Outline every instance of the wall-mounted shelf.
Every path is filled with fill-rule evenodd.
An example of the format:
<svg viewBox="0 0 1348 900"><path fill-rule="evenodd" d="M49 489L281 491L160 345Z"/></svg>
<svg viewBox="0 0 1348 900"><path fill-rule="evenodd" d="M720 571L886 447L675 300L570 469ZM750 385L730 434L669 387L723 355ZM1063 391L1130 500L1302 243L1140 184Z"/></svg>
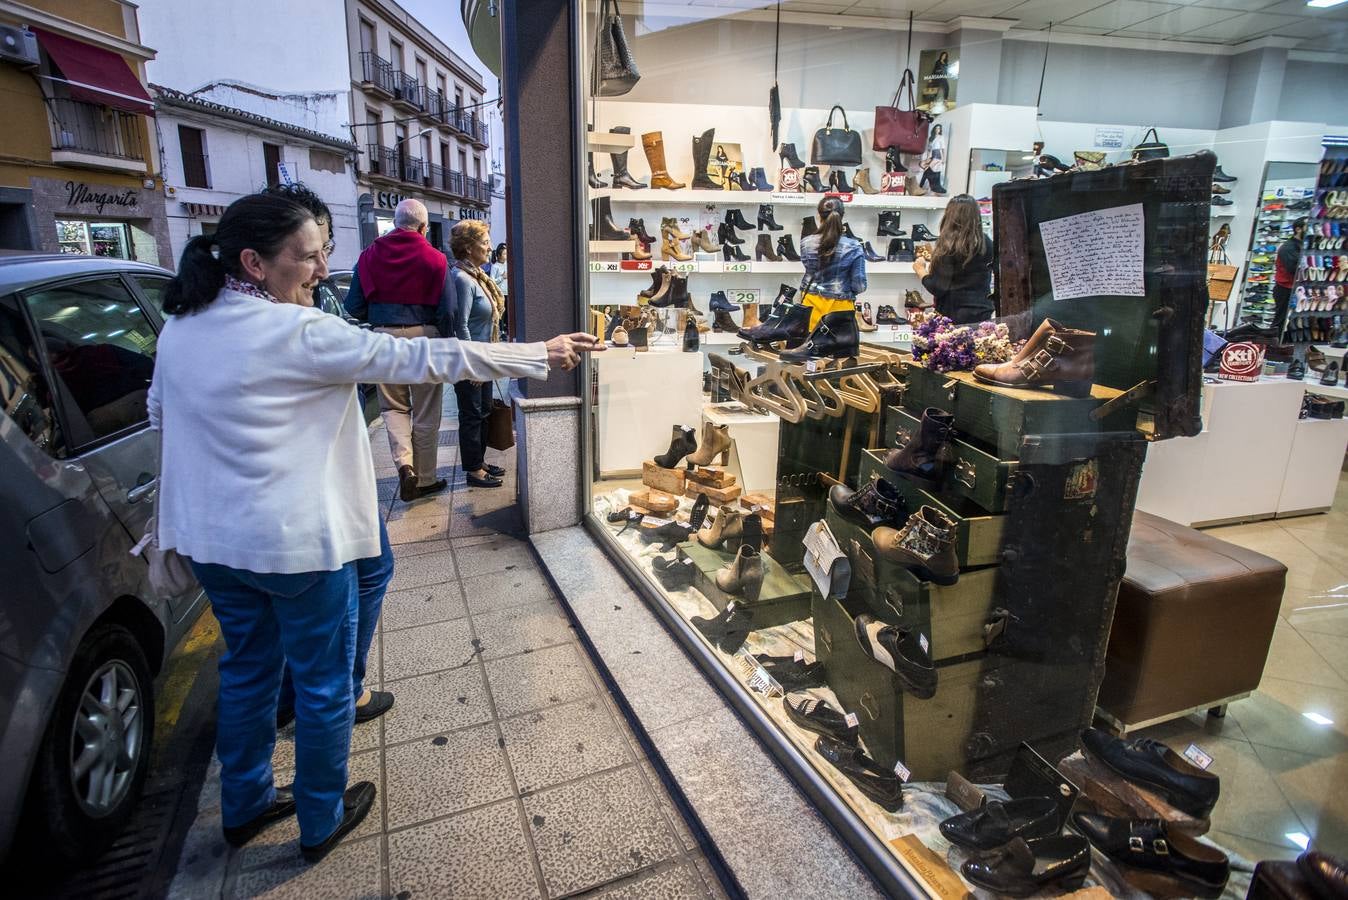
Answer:
<svg viewBox="0 0 1348 900"><path fill-rule="evenodd" d="M816 193L784 193L761 191L634 189L603 188L590 190L589 198L609 197L615 202L646 203L681 203L685 205L728 205L775 204L805 206L816 206L824 195ZM869 195L856 193L842 196L851 198L848 204L853 207L887 209L944 210L949 197L878 194Z"/></svg>
<svg viewBox="0 0 1348 900"><path fill-rule="evenodd" d="M714 260L698 260L687 262L677 262L654 259L637 263L614 261L610 262L590 261L591 274L633 274L648 277L652 271L662 266L677 274L786 274L799 276L803 274L802 264L795 262L741 262ZM913 275L913 263L889 262L866 263L867 276L878 274ZM599 242L591 241L591 253L600 252L594 249L596 244L622 244L621 251L605 251L610 252L630 252L631 244L624 242Z"/></svg>
<svg viewBox="0 0 1348 900"><path fill-rule="evenodd" d="M588 246L590 254L602 254L629 253L633 252L635 245L635 239L627 239L623 240L588 240Z"/></svg>
<svg viewBox="0 0 1348 900"><path fill-rule="evenodd" d="M588 152L609 153L621 153L632 149L636 143L636 137L629 133L604 132L587 133L587 148Z"/></svg>

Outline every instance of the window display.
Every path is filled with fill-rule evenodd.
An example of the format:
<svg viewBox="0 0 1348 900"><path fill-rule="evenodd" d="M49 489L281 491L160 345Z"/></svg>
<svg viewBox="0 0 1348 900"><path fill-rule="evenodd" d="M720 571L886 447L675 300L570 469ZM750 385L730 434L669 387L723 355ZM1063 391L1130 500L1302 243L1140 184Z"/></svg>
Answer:
<svg viewBox="0 0 1348 900"><path fill-rule="evenodd" d="M702 93L703 103L635 79L586 100L590 324L611 348L588 362L592 456L587 501L595 529L664 610L698 635L697 657L729 672L753 706L755 727L776 729L812 774L933 894L943 875L913 863L915 847L964 887L1014 896L1067 893L1089 884L1168 896L1243 896L1222 848L1199 840L1219 799L1218 777L1161 742L1120 738L1092 728L1144 459L1154 443L1199 434L1203 329L1209 318L1209 252L1230 235L1232 183L1210 146L1190 146L1180 129L1096 127L1096 147L1060 123L1038 123L1035 109L972 102L969 57L935 33L912 49L890 106L835 102L839 86L786 93L784 73L810 71L799 41L784 53L776 31L704 22L688 38L757 54L776 106ZM594 70L638 72L646 48L658 65L679 58L680 34L626 16L621 51ZM1342 210L1336 186L1322 187L1317 223ZM1343 166L1330 160L1321 171L1332 186Z"/></svg>

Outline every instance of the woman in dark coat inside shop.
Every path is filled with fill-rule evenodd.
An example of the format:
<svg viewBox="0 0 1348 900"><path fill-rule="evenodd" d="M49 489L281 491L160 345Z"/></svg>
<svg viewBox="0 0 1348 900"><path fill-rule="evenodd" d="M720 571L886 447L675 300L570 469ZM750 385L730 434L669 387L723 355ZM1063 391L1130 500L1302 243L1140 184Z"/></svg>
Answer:
<svg viewBox="0 0 1348 900"><path fill-rule="evenodd" d="M930 263L919 258L914 264L914 271L921 279L922 285L934 298L936 312L958 324L971 324L991 319L995 313L990 297L993 255L992 244L983 231L979 204L970 194L960 194L951 199L944 213Z"/></svg>

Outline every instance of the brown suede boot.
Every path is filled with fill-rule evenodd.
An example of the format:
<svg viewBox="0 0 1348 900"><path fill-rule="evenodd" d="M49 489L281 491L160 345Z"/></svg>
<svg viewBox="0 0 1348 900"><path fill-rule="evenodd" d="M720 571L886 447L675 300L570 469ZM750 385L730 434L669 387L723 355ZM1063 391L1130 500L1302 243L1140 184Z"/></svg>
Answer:
<svg viewBox="0 0 1348 900"><path fill-rule="evenodd" d="M687 185L674 180L667 171L662 136L662 132L651 132L642 135L643 148L651 170L650 188L683 189Z"/></svg>
<svg viewBox="0 0 1348 900"><path fill-rule="evenodd" d="M1067 328L1052 319L1045 319L1024 346L1011 361L998 364L980 364L974 368L974 377L981 382L1008 387L1045 388L1051 384L1054 392L1077 398L1090 397L1094 375L1094 351L1095 333Z"/></svg>

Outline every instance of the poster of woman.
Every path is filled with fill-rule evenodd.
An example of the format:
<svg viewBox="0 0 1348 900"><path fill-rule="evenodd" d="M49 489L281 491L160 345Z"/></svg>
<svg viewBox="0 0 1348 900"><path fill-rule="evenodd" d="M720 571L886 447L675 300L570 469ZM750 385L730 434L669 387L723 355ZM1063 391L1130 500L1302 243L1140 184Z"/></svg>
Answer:
<svg viewBox="0 0 1348 900"><path fill-rule="evenodd" d="M918 107L934 116L955 107L959 72L959 52L958 47L921 51L919 63L920 96Z"/></svg>

